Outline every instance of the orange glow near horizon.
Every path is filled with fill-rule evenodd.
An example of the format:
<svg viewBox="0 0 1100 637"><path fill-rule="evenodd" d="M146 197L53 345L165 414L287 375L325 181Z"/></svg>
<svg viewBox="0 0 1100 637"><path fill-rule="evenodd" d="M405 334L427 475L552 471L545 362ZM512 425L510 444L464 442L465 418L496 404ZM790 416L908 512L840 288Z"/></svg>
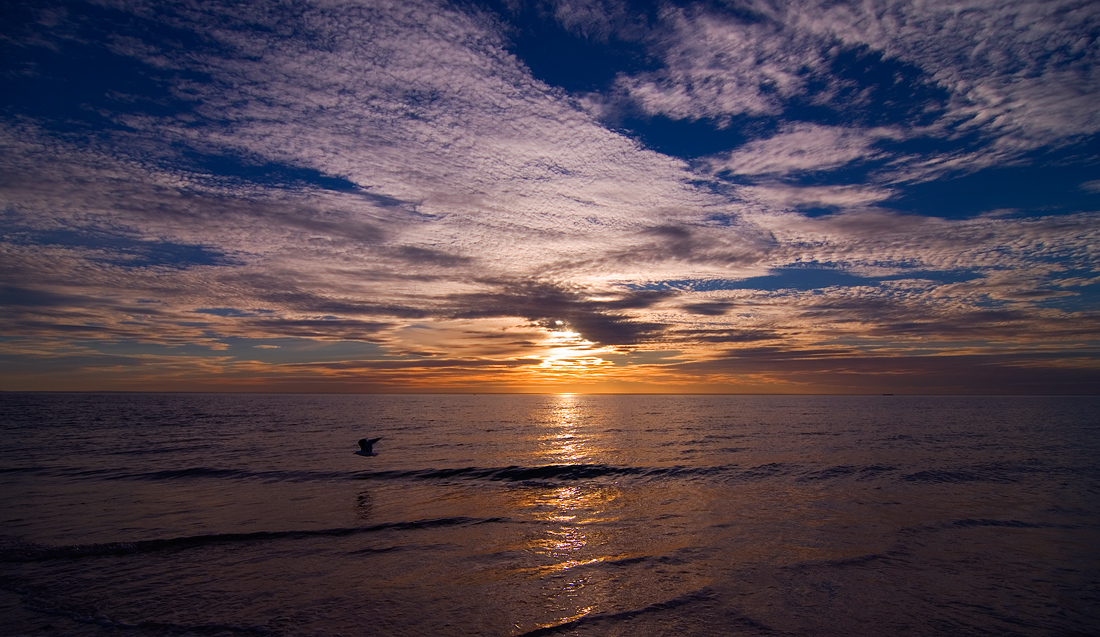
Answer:
<svg viewBox="0 0 1100 637"><path fill-rule="evenodd" d="M268 346L250 359L242 357L239 349L219 349L217 355L187 352L172 355L141 353L127 356L125 362L97 361L59 371L49 366L0 370L0 388L11 391L170 391L344 393L529 393L552 394L663 393L765 394L968 393L978 372L986 379L996 370L1012 381L1012 373L1025 378L1032 369L1018 363L995 366L993 358L968 350L959 355L907 356L902 350L868 356L856 351L805 344L807 354L751 343L715 351L703 347L668 349L602 347L562 321L547 328L512 319L481 324L466 321L394 331L394 338L412 335L408 353L389 354L381 345L372 357L333 356L328 360L285 360L279 347ZM1045 369L1069 374L1096 369L1092 360L1046 361ZM1002 392L1029 393L1007 381L998 386ZM337 341L351 352L364 343ZM326 340L298 346L327 348ZM446 343L456 346L452 353L445 350ZM493 335L487 348L484 334ZM1077 386L1066 384L1068 394Z"/></svg>

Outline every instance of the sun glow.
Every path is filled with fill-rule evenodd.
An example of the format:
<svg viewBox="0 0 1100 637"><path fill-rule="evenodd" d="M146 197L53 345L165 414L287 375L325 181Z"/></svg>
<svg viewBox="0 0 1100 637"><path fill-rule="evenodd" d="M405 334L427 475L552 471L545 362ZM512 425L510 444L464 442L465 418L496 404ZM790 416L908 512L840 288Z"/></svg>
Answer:
<svg viewBox="0 0 1100 637"><path fill-rule="evenodd" d="M603 352L607 349L597 347L595 343L586 339L578 332L572 331L559 322L556 329L550 330L544 344L548 348L542 355L543 361L539 367L556 371L589 370L594 368L612 364L596 355Z"/></svg>

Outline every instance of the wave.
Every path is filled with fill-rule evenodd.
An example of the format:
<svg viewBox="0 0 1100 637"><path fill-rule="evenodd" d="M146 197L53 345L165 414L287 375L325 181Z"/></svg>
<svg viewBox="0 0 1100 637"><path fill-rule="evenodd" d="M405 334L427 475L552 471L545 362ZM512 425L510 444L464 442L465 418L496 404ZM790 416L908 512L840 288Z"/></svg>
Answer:
<svg viewBox="0 0 1100 637"><path fill-rule="evenodd" d="M949 526L961 528L972 527L997 527L1020 528L1078 528L1072 525L1065 525L1050 523L1037 523L1018 520L974 519L968 518L952 521Z"/></svg>
<svg viewBox="0 0 1100 637"><path fill-rule="evenodd" d="M984 463L951 468L929 469L903 475L901 479L908 482L925 483L948 483L987 482L1004 484L1017 482L1030 476L1040 475L1045 476L1095 476L1098 472L1095 467L1076 467L1045 464L1035 459L1030 459L1018 462L1002 462Z"/></svg>
<svg viewBox="0 0 1100 637"><path fill-rule="evenodd" d="M103 615L52 607L37 601L28 604L29 609L49 615L67 617L76 623L96 625L109 630L154 631L158 634L179 635L225 635L229 634L242 635L255 635L259 637L280 634L260 626L241 626L220 623L210 624L183 624L152 620L147 620L136 622L126 622L112 619Z"/></svg>
<svg viewBox="0 0 1100 637"><path fill-rule="evenodd" d="M347 480L479 480L521 482L557 480L581 480L620 476L641 476L645 477L710 475L734 472L736 467L725 466L713 467L640 467L597 464L565 464L559 465L484 467L435 468L411 470L339 471L272 470L262 471L235 468L191 467L151 471L134 471L123 468L31 467L6 469L7 472L36 473L58 477L91 478L108 480L167 481L197 479L224 479L297 482ZM766 466L747 470L747 476L753 472L774 472Z"/></svg>
<svg viewBox="0 0 1100 637"><path fill-rule="evenodd" d="M907 535L915 535L923 533L949 531L955 529L980 528L1046 529L1069 530L1074 530L1091 527L1096 525L1082 525L1047 522L1032 522L1014 519L966 518L951 520L936 523L906 527L899 530L900 533Z"/></svg>
<svg viewBox="0 0 1100 637"><path fill-rule="evenodd" d="M545 465L528 467L515 465L503 467L472 467L399 471L401 470L359 472L355 475L355 479L366 480L409 479L431 480L464 479L502 481L582 480L613 476L664 475L679 468L659 468L625 467L597 464L567 464L565 465Z"/></svg>
<svg viewBox="0 0 1100 637"><path fill-rule="evenodd" d="M885 473L896 471L896 467L887 465L871 465L865 466L841 465L819 470L809 471L798 477L798 481L818 481L846 477L854 477L858 479L870 479Z"/></svg>
<svg viewBox="0 0 1100 637"><path fill-rule="evenodd" d="M28 467L0 467L0 474L19 473L36 473L44 471L47 468L39 466L32 466Z"/></svg>
<svg viewBox="0 0 1100 637"><path fill-rule="evenodd" d="M259 471L231 468L197 467L151 471L133 471L122 469L99 469L31 467L8 470L64 477L94 478L106 480L167 481L195 479L218 479L255 480L269 482L301 482L347 480L479 480L509 482L536 482L590 480L619 477L654 478L682 478L711 477L729 482L754 481L793 475L800 481L817 481L848 477L870 479L895 471L896 467L879 465L859 466L843 466L808 470L800 466L787 463L769 463L750 467L727 465L695 467L680 465L657 467L621 466L601 464L566 464L527 466L435 468L408 470L348 471L323 471L279 470ZM920 481L922 476L911 476L903 478Z"/></svg>
<svg viewBox="0 0 1100 637"><path fill-rule="evenodd" d="M355 474L355 480L391 480L398 479L421 480L479 480L517 482L533 482L587 480L624 476L644 478L715 477L729 481L752 481L794 473L796 466L780 463L770 463L754 467L744 468L733 465L694 467L679 465L663 467L643 467L596 464L574 464L526 466L448 468L444 469L369 471Z"/></svg>
<svg viewBox="0 0 1100 637"><path fill-rule="evenodd" d="M902 480L909 482L928 483L959 483L968 482L985 481L984 477L972 471L960 470L940 470L926 470L913 473L902 476Z"/></svg>
<svg viewBox="0 0 1100 637"><path fill-rule="evenodd" d="M580 480L614 476L654 476L705 475L725 471L729 467L625 467L596 464L569 464L563 465L439 468L411 470L389 470L350 472L342 471L292 471L280 470L258 471L230 468L199 467L139 472L116 469L80 469L44 470L52 475L67 477L96 477L109 480L164 481L208 478L295 482L345 480L438 480L461 479L520 482L554 480ZM29 468L25 471L37 471L41 468Z"/></svg>
<svg viewBox="0 0 1100 637"><path fill-rule="evenodd" d="M624 466L605 464L559 464L530 466L514 465L493 467L471 466L465 467L353 471L253 470L241 468L200 466L147 471L137 471L127 468L48 467L34 466L0 468L0 474L34 474L61 477L107 480L166 481L202 479L278 482L301 482L359 480L376 481L399 480L450 481L457 480L530 483L628 478L643 479L707 478L728 482L751 482L788 477L797 482L819 482L835 480L878 480L886 478L920 484L944 484L977 482L1012 483L1036 474L1049 475L1076 475L1090 470L1071 467L1047 466L1031 463L994 463L959 467L927 469L903 473L901 468L887 464L839 465L823 468L790 463L777 462L745 467L734 464L710 466Z"/></svg>
<svg viewBox="0 0 1100 637"><path fill-rule="evenodd" d="M132 555L171 550L180 550L224 544L251 543L324 537L342 537L396 530L416 530L443 527L510 522L507 517L478 518L460 516L409 521L384 523L368 526L308 530L262 531L243 533L208 534L173 538L63 546L45 546L30 544L16 544L0 548L0 562L36 562L49 560Z"/></svg>
<svg viewBox="0 0 1100 637"><path fill-rule="evenodd" d="M328 471L275 470L267 471L255 471L239 469L200 467L191 468L119 474L111 478L122 480L148 480L152 481L197 478L235 478L282 482L328 481L348 478L352 472Z"/></svg>
<svg viewBox="0 0 1100 637"><path fill-rule="evenodd" d="M795 563L785 567L792 570L811 570L822 569L826 570L848 568L855 568L892 562L903 554L898 551L887 551L882 553L872 553L843 558L810 560Z"/></svg>
<svg viewBox="0 0 1100 637"><path fill-rule="evenodd" d="M535 637L569 631L592 624L622 621L632 619L640 615L673 609L696 602L714 600L717 596L708 588L704 588L664 601L651 604L641 608L612 613L596 613L558 624L541 627L515 636L518 637ZM765 628L762 624L756 625Z"/></svg>
<svg viewBox="0 0 1100 637"><path fill-rule="evenodd" d="M326 481L348 479L353 476L355 472L335 471L275 470L259 471L245 469L208 467L193 467L148 471L134 471L127 468L101 468L95 469L71 467L37 467L22 469L27 472L34 472L44 475L58 477L93 478L109 480L164 481L194 479L227 479L256 480L274 482L293 482Z"/></svg>

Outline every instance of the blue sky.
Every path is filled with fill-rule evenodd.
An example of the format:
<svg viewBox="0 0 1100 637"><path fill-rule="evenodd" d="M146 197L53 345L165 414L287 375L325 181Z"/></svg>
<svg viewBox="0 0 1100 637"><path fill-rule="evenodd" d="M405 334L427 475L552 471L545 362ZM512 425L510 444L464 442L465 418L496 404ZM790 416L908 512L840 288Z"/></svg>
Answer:
<svg viewBox="0 0 1100 637"><path fill-rule="evenodd" d="M0 200L0 389L360 391L589 391L1094 393L1100 390L1100 65L1100 7L1091 2L605 2L8 2L0 12Z"/></svg>

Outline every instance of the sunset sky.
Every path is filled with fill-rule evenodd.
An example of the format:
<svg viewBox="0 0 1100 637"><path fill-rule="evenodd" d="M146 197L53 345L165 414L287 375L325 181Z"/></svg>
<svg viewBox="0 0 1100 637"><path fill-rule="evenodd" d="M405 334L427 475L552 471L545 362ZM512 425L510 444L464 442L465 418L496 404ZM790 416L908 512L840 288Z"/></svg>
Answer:
<svg viewBox="0 0 1100 637"><path fill-rule="evenodd" d="M734 393L1100 393L1100 4L1094 1L820 2L620 2L616 0L436 2L368 0L360 2L34 2L6 1L0 11L0 390L725 392Z"/></svg>

